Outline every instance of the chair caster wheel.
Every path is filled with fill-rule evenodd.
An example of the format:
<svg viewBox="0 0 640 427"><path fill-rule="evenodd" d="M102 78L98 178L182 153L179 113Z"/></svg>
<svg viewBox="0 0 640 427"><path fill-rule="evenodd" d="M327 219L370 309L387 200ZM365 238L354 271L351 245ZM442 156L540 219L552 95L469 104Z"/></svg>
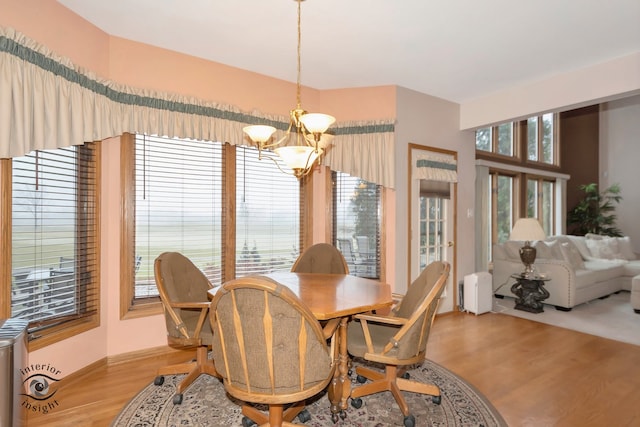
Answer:
<svg viewBox="0 0 640 427"><path fill-rule="evenodd" d="M351 406L357 409L361 408L363 403L362 399L360 398L352 398L351 401Z"/></svg>
<svg viewBox="0 0 640 427"><path fill-rule="evenodd" d="M331 418L332 421L335 425L338 422L339 418L338 414L334 413L332 413Z"/></svg>
<svg viewBox="0 0 640 427"><path fill-rule="evenodd" d="M154 385L159 386L163 384L164 382L164 376L156 376L154 380Z"/></svg>
<svg viewBox="0 0 640 427"><path fill-rule="evenodd" d="M358 383L360 383L362 384L366 382L367 378L363 376L359 375L357 375L356 379Z"/></svg>
<svg viewBox="0 0 640 427"><path fill-rule="evenodd" d="M242 420L242 426L245 427L250 427L257 426L257 423L256 423L252 420L249 418L245 416Z"/></svg>
<svg viewBox="0 0 640 427"><path fill-rule="evenodd" d="M408 379L406 380L410 379L410 376L409 372L405 372L401 377L404 379Z"/></svg>
<svg viewBox="0 0 640 427"><path fill-rule="evenodd" d="M342 410L343 411L340 411L339 415L340 419L345 420L347 416L346 411Z"/></svg>
<svg viewBox="0 0 640 427"><path fill-rule="evenodd" d="M298 420L302 423L305 423L311 420L311 416L308 410L306 408L297 415Z"/></svg>
<svg viewBox="0 0 640 427"><path fill-rule="evenodd" d="M172 400L174 405L178 405L182 403L183 399L183 395L181 394L175 394Z"/></svg>
<svg viewBox="0 0 640 427"><path fill-rule="evenodd" d="M404 418L404 426L407 427L415 427L415 418L413 415L409 415Z"/></svg>
<svg viewBox="0 0 640 427"><path fill-rule="evenodd" d="M437 396L432 396L432 398L431 399L434 404L440 405L442 400L441 394Z"/></svg>

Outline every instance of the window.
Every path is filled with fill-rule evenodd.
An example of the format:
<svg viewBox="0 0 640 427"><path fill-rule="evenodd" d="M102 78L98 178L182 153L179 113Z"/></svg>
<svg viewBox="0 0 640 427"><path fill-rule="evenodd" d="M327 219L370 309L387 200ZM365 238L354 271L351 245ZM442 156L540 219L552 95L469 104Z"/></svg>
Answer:
<svg viewBox="0 0 640 427"><path fill-rule="evenodd" d="M123 216L123 235L126 241L121 260L121 317L135 317L161 312L153 271L155 258L164 251L177 251L184 254L200 268L214 285L245 275L290 269L299 253L302 236L300 182L291 174L283 173L265 152L259 161L257 149L216 142L199 141L139 135L122 135L122 188L124 212L135 213Z"/></svg>
<svg viewBox="0 0 640 427"><path fill-rule="evenodd" d="M420 196L420 264L419 268L422 272L430 263L443 259L442 254L446 247L446 243L442 238L445 232L444 227L446 222L445 201L442 197L428 197Z"/></svg>
<svg viewBox="0 0 640 427"><path fill-rule="evenodd" d="M549 113L541 116L533 117L527 119L527 156L528 160L549 164L557 164L556 145L557 134L554 117L554 114Z"/></svg>
<svg viewBox="0 0 640 427"><path fill-rule="evenodd" d="M258 160L258 149L245 147L236 147L236 252L235 257L236 277L282 270L289 271L300 253L300 186L296 177L281 172L272 160Z"/></svg>
<svg viewBox="0 0 640 427"><path fill-rule="evenodd" d="M516 122L478 129L476 133L476 158L490 164L489 171L491 179L489 194L480 194L476 196L486 198L489 209L484 212L490 233L475 237L481 239L483 248L508 240L512 226L518 217L536 217L540 220L547 235L554 235L559 220L555 211L556 189L556 177L560 167L558 155L559 150L558 131L558 116L552 112ZM491 249L487 253L490 262L491 256Z"/></svg>
<svg viewBox="0 0 640 427"><path fill-rule="evenodd" d="M11 206L3 206L3 212L10 212L11 231L4 230L11 238L11 253L3 256L3 263L11 259L11 302L10 313L12 317L27 319L29 324L30 349L35 349L96 326L98 322L99 296L98 274L99 240L97 225L98 199L97 192L98 144L89 143L84 145L61 149L32 152L25 156L3 161L3 169L11 170L12 179Z"/></svg>
<svg viewBox="0 0 640 427"><path fill-rule="evenodd" d="M554 202L555 196L555 182L544 178L527 178L527 217L539 218L547 236L555 234L554 223L554 214L555 206Z"/></svg>
<svg viewBox="0 0 640 427"><path fill-rule="evenodd" d="M514 123L509 122L498 126L484 128L476 130L476 149L482 151L498 154L505 156L512 157L516 157L515 143L516 139L514 130L515 128Z"/></svg>
<svg viewBox="0 0 640 427"><path fill-rule="evenodd" d="M133 302L142 303L149 298L158 296L154 275L154 261L159 254L166 251L175 251L183 254L202 270L213 284L222 284L221 194L223 174L222 157L223 144L199 141L174 139L137 135L135 139L135 250L133 254L135 280Z"/></svg>
<svg viewBox="0 0 640 427"><path fill-rule="evenodd" d="M513 176L496 172L491 173L492 195L490 202L492 223L491 227L492 243L501 243L508 240L515 220L514 219L516 211L516 197L517 179Z"/></svg>
<svg viewBox="0 0 640 427"><path fill-rule="evenodd" d="M380 278L380 223L381 189L379 185L339 172L332 172L333 196L333 242L341 251L347 262L351 274L363 277Z"/></svg>

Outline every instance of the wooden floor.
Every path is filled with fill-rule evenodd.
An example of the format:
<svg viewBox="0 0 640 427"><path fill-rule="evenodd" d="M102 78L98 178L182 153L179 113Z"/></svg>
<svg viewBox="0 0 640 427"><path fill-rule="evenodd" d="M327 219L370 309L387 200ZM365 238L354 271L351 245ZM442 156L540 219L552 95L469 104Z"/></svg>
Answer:
<svg viewBox="0 0 640 427"><path fill-rule="evenodd" d="M456 313L437 317L428 343L428 357L464 378L482 392L500 412L510 426L595 426L640 426L640 347L584 334L500 314L490 313L479 315ZM189 355L174 353L166 356L147 358L103 368L59 390L56 394L58 405L47 414L30 414L27 425L43 427L50 426L108 426L126 402L154 378L157 367L187 359Z"/></svg>

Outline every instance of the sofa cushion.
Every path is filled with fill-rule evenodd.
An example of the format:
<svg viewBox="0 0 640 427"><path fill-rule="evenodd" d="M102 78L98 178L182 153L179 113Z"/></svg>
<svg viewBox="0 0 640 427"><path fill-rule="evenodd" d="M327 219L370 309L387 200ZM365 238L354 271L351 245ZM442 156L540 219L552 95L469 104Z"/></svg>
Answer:
<svg viewBox="0 0 640 427"><path fill-rule="evenodd" d="M585 264L577 248L570 242L565 242L560 244L562 255L564 260L570 264L575 270L583 269L585 268Z"/></svg>
<svg viewBox="0 0 640 427"><path fill-rule="evenodd" d="M633 250L630 240L629 235L624 237L618 237L617 239L621 255L627 260L635 260L637 259L636 255Z"/></svg>
<svg viewBox="0 0 640 427"><path fill-rule="evenodd" d="M626 262L623 266L624 276L631 277L637 276L640 275L640 260L633 260Z"/></svg>
<svg viewBox="0 0 640 427"><path fill-rule="evenodd" d="M505 260L509 259L509 258L506 251L504 247L504 245L498 244L497 244L493 246L493 252L492 259L495 260L499 259L501 260Z"/></svg>
<svg viewBox="0 0 640 427"><path fill-rule="evenodd" d="M536 250L536 258L543 259L557 259L561 258L562 254L556 251L556 247L558 247L558 243L554 241L552 242L537 241L534 246Z"/></svg>
<svg viewBox="0 0 640 427"><path fill-rule="evenodd" d="M567 237L575 246L584 260L586 260L592 257L591 253L585 242L585 237L581 236L567 235Z"/></svg>
<svg viewBox="0 0 640 427"><path fill-rule="evenodd" d="M623 275L625 263L621 261L599 260L594 260L592 261L585 261L585 269L581 270L576 270L576 287L579 288L597 283L615 279Z"/></svg>
<svg viewBox="0 0 640 427"><path fill-rule="evenodd" d="M607 238L585 238L585 242L591 253L593 257L597 258L606 259L625 259L621 253L619 247L617 238L605 237Z"/></svg>
<svg viewBox="0 0 640 427"><path fill-rule="evenodd" d="M520 248L524 245L523 242L515 241L506 241L503 246L509 259L520 259L520 253L519 255Z"/></svg>

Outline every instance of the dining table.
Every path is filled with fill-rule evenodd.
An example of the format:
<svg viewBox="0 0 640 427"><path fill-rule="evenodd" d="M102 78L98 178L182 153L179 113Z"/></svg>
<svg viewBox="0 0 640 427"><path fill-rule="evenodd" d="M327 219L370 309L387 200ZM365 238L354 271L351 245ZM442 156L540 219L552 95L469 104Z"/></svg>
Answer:
<svg viewBox="0 0 640 427"><path fill-rule="evenodd" d="M351 392L351 382L348 375L349 367L349 356L347 350L347 325L352 315L387 308L393 304L390 285L376 280L345 274L334 274L302 273L282 271L277 271L263 275L287 287L306 305L319 321L339 319L339 324L336 334L338 349L338 366L334 377L328 387L328 396L331 406L332 417L335 423L337 416L345 417L348 399Z"/></svg>

